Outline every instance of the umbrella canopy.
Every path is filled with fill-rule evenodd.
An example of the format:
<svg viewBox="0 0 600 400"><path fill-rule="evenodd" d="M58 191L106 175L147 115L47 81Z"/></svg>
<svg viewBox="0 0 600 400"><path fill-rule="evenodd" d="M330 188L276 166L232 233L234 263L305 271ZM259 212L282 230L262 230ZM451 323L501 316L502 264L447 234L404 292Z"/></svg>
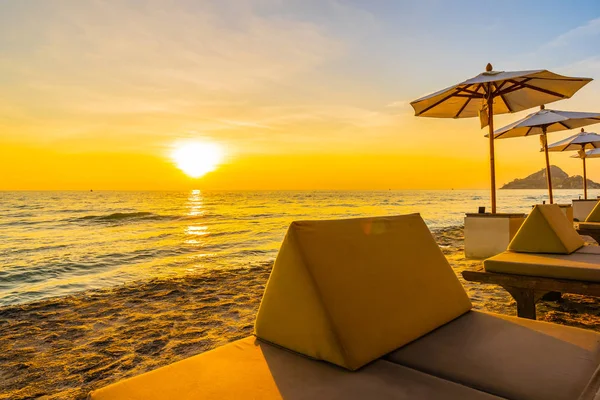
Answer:
<svg viewBox="0 0 600 400"><path fill-rule="evenodd" d="M482 127L489 125L491 188L492 214L496 212L495 167L494 154L493 119L494 114L518 112L529 108L568 98L593 79L587 78L579 78L562 76L546 70L515 71L511 72L493 71L491 64L487 64L485 72L465 81L411 102L417 116L444 118L460 118L480 116Z"/></svg>
<svg viewBox="0 0 600 400"><path fill-rule="evenodd" d="M552 205L553 201L552 183L547 141L547 133L552 132L577 128L591 124L600 123L600 113L560 111L547 109L542 105L540 110L525 117L494 132L494 139L507 138L527 136L540 135L540 141L545 153L546 165L546 173L549 196L549 200Z"/></svg>
<svg viewBox="0 0 600 400"><path fill-rule="evenodd" d="M546 109L542 106L540 110L534 113L530 114L524 118L495 131L494 136L495 139L539 135L547 133L578 128L596 123L600 123L600 113L562 111L556 110Z"/></svg>
<svg viewBox="0 0 600 400"><path fill-rule="evenodd" d="M587 132L582 128L580 133L576 134L558 142L552 144L547 147L549 151L554 151L558 152L567 151L578 151L578 157L582 158L583 166L583 177L584 199L587 199L587 187L586 164L587 155L585 149L595 149L600 148L600 135L595 133Z"/></svg>
<svg viewBox="0 0 600 400"><path fill-rule="evenodd" d="M567 151L575 151L591 149L600 148L600 135L596 134L597 133L585 132L582 127L581 132L580 132L567 138L552 144L548 146L548 151L558 152Z"/></svg>
<svg viewBox="0 0 600 400"><path fill-rule="evenodd" d="M487 71L465 81L411 102L417 116L421 116L445 118L456 118L475 117L479 115L483 105L482 100L490 97L497 98L494 104L494 114L511 113L546 104L563 99L569 98L585 85L590 82L591 78L568 77L556 74L546 70L512 71L514 72L494 71L488 63Z"/></svg>

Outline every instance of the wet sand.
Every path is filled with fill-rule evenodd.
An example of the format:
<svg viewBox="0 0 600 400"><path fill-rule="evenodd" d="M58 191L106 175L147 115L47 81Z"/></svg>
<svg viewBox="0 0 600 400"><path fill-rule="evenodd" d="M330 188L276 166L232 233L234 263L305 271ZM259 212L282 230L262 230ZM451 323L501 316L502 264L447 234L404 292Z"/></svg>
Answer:
<svg viewBox="0 0 600 400"><path fill-rule="evenodd" d="M91 291L69 297L55 298L25 305L0 308L0 399L84 399L89 391L127 377L133 376L208 350L251 334L255 315L271 268L269 264L242 269L209 271L201 275L134 283L106 290ZM463 281L460 272L480 266L481 262L463 259L462 229L450 228L436 233L436 238L470 296L476 309L511 315L516 315L515 303L505 290L497 286L475 284ZM600 299L565 294L559 302L538 302L538 319L546 321L600 331Z"/></svg>

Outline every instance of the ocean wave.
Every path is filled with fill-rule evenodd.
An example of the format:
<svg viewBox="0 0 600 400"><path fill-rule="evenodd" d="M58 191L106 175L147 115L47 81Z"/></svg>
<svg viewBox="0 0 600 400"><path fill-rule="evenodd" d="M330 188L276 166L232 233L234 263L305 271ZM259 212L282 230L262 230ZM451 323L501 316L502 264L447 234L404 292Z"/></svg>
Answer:
<svg viewBox="0 0 600 400"><path fill-rule="evenodd" d="M254 214L243 217L237 219L247 219L266 218L279 218L285 216L285 214L279 213L261 213L257 214Z"/></svg>
<svg viewBox="0 0 600 400"><path fill-rule="evenodd" d="M273 254L277 252L276 250L264 249L245 249L237 251L231 253L231 255L238 256L238 257L257 256L272 254Z"/></svg>
<svg viewBox="0 0 600 400"><path fill-rule="evenodd" d="M103 215L89 215L81 217L75 218L75 220L80 221L91 221L106 222L119 221L133 219L162 219L165 217L149 212L119 212Z"/></svg>
<svg viewBox="0 0 600 400"><path fill-rule="evenodd" d="M25 220L8 220L8 221L0 223L0 226L26 226L35 225L48 222L49 221L45 221Z"/></svg>
<svg viewBox="0 0 600 400"><path fill-rule="evenodd" d="M56 245L42 245L42 246L27 248L29 247L17 248L9 248L4 251L0 250L0 256L4 256L17 254L22 253L32 253L45 251L49 251L61 249L68 247L68 244L58 244Z"/></svg>
<svg viewBox="0 0 600 400"><path fill-rule="evenodd" d="M32 267L24 265L11 265L0 270L0 289L4 289L3 284L8 287L12 283L17 283L21 284L26 283L35 283L47 281L51 279L55 279L66 276L71 276L84 275L89 271L93 269L98 269L110 267L111 265L107 263L91 262L55 262L44 265L36 265Z"/></svg>
<svg viewBox="0 0 600 400"><path fill-rule="evenodd" d="M168 221L181 220L195 220L205 218L205 215L162 215L144 211L139 211L135 212L119 212L103 215L90 215L74 218L67 219L66 221L71 222L114 223L122 222L145 221L159 221L164 220Z"/></svg>
<svg viewBox="0 0 600 400"><path fill-rule="evenodd" d="M251 233L254 231L248 229L246 230L234 230L219 232L212 232L207 235L211 237L216 237L233 235L237 235Z"/></svg>
<svg viewBox="0 0 600 400"><path fill-rule="evenodd" d="M99 254L95 256L94 262L101 264L107 263L112 266L117 266L146 260L159 259L164 259L189 254L198 251L198 249L193 247L167 247L155 249L156 248L139 249L126 252L119 252Z"/></svg>
<svg viewBox="0 0 600 400"><path fill-rule="evenodd" d="M208 218L208 217L216 219L221 219L226 218L226 216L222 214L210 213L204 213L202 214L193 215L189 215L169 216L174 220L181 220L185 221L192 220L196 220Z"/></svg>
<svg viewBox="0 0 600 400"><path fill-rule="evenodd" d="M43 209L44 207L43 205L39 205L23 204L15 204L17 205L12 205L11 208L16 209L29 209L34 210L39 209Z"/></svg>
<svg viewBox="0 0 600 400"><path fill-rule="evenodd" d="M96 254L84 260L66 260L60 261L55 258L49 258L39 264L27 266L22 264L14 264L0 267L0 291L9 287L15 283L37 283L55 279L70 278L87 275L93 272L106 272L113 268L125 265L129 265L155 259L166 260L172 257L183 256L198 252L198 248L180 246L178 247L169 247L156 249L152 248L133 250L132 251Z"/></svg>

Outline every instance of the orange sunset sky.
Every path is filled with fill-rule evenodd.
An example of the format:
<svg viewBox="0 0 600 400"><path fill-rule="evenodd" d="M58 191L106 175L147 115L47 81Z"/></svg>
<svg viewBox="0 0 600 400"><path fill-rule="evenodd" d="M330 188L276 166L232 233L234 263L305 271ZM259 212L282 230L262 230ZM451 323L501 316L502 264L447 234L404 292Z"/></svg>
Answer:
<svg viewBox="0 0 600 400"><path fill-rule="evenodd" d="M409 101L479 74L490 61L496 70L548 69L560 74L597 78L570 99L552 104L548 108L600 113L600 5L594 1L555 2L417 1L252 0L196 1L30 1L0 2L0 190L125 189L415 189L485 188L489 186L488 143L477 119L434 119L414 117ZM544 168L538 137L497 140L497 178L499 185ZM214 170L194 179L177 167L174 151L191 143L211 144L222 156L210 162ZM551 161L570 174L581 174L580 161L566 154L551 154ZM535 110L495 118L497 129ZM588 161L588 177L600 182L600 160ZM549 134L550 143L576 132ZM199 152L198 158L210 158L211 154ZM600 125L587 128L596 132ZM535 11L543 5L545 13Z"/></svg>

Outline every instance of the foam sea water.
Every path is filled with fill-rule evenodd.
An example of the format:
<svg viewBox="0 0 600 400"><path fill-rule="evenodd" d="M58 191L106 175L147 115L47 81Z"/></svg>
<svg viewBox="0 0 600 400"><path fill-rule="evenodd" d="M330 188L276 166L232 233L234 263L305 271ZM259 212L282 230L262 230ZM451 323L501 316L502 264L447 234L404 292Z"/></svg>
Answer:
<svg viewBox="0 0 600 400"><path fill-rule="evenodd" d="M30 302L54 296L63 296L85 290L115 286L127 282L158 277L179 276L204 270L247 267L273 261L288 225L293 220L336 218L400 214L419 212L433 231L463 225L464 212L476 212L479 206L488 206L490 193L486 190L405 191L285 191L224 192L195 190L182 192L0 192L0 306ZM545 190L499 190L499 212L528 212L532 205L547 199ZM557 203L569 203L582 193L578 190L556 190L555 197ZM592 198L600 193L589 191Z"/></svg>

